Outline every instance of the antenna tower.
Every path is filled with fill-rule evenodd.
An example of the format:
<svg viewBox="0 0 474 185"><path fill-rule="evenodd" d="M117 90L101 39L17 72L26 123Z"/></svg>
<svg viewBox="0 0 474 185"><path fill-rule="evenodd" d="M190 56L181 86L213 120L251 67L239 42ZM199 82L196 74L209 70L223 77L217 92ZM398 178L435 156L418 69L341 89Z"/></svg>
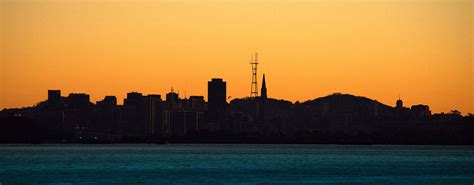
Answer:
<svg viewBox="0 0 474 185"><path fill-rule="evenodd" d="M250 97L258 97L258 90L257 77L257 73L258 57L258 53L255 53L251 55L251 61L250 63L252 67L252 75L251 92Z"/></svg>

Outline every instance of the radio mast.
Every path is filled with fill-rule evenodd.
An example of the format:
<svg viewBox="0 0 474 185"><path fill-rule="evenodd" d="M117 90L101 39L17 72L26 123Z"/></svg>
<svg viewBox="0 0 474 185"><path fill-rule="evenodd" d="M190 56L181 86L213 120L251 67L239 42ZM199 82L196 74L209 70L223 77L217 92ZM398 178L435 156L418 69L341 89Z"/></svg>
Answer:
<svg viewBox="0 0 474 185"><path fill-rule="evenodd" d="M258 97L258 93L257 74L258 56L258 53L255 53L251 55L251 61L250 63L252 67L252 75L251 92L250 97L254 97L254 98Z"/></svg>

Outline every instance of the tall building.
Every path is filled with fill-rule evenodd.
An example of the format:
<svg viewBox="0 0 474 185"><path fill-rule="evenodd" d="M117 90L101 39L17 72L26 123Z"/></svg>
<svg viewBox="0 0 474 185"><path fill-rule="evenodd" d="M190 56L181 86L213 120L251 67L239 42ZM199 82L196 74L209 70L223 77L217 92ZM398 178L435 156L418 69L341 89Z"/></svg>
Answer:
<svg viewBox="0 0 474 185"><path fill-rule="evenodd" d="M82 93L70 93L66 101L68 109L86 109L91 107L92 105L90 102L90 97L88 94Z"/></svg>
<svg viewBox="0 0 474 185"><path fill-rule="evenodd" d="M45 108L49 110L62 110L63 108L64 102L62 101L61 92L60 90L48 90L48 98L46 103L46 107Z"/></svg>
<svg viewBox="0 0 474 185"><path fill-rule="evenodd" d="M191 109L196 111L203 112L205 111L205 101L203 96L190 96L189 101L189 105Z"/></svg>
<svg viewBox="0 0 474 185"><path fill-rule="evenodd" d="M65 99L65 103L64 105L65 109L63 117L63 123L62 128L64 132L78 133L88 131L92 125L91 121L94 116L93 110L94 106L90 101L90 97L88 94L80 93L71 93Z"/></svg>
<svg viewBox="0 0 474 185"><path fill-rule="evenodd" d="M151 95L146 96L145 110L146 114L145 121L146 125L145 126L145 135L148 136L163 136L165 130L163 122L163 109L161 95L155 95L151 94Z"/></svg>
<svg viewBox="0 0 474 185"><path fill-rule="evenodd" d="M227 104L226 99L226 82L222 80L224 79L218 78L213 78L212 80L208 82L208 108L210 112L222 111L225 110Z"/></svg>
<svg viewBox="0 0 474 185"><path fill-rule="evenodd" d="M226 82L219 78L213 78L212 80L208 82L208 119L210 127L211 130L220 130L225 128L225 116L227 104L226 99Z"/></svg>
<svg viewBox="0 0 474 185"><path fill-rule="evenodd" d="M265 74L263 74L263 77L261 91L261 98L267 98L267 91L265 79Z"/></svg>
<svg viewBox="0 0 474 185"><path fill-rule="evenodd" d="M167 93L166 96L166 104L168 109L175 109L179 108L179 103L180 105L179 99L179 95L172 90L174 89L171 89L171 92Z"/></svg>
<svg viewBox="0 0 474 185"><path fill-rule="evenodd" d="M165 127L163 123L163 102L160 95L158 94L142 95L142 93L132 92L127 94L127 98L124 99L123 114L123 121L121 127L124 134L128 136L139 137L147 137L162 136L165 131Z"/></svg>
<svg viewBox="0 0 474 185"><path fill-rule="evenodd" d="M123 121L121 128L125 135L132 136L143 136L145 132L145 105L144 96L140 93L136 92L127 93L127 97L124 99L123 112Z"/></svg>
<svg viewBox="0 0 474 185"><path fill-rule="evenodd" d="M98 131L105 133L116 133L118 130L118 117L117 98L114 96L106 96L103 100L99 101L98 100L96 104L97 117L95 128Z"/></svg>

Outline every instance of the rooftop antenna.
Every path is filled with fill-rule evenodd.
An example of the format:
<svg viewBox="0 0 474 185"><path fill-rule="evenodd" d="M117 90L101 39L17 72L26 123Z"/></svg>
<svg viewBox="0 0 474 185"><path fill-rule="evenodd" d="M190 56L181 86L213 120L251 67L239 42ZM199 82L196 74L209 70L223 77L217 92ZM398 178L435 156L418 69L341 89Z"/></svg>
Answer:
<svg viewBox="0 0 474 185"><path fill-rule="evenodd" d="M251 92L250 97L258 97L258 91L257 76L257 72L258 58L258 54L256 51L253 56L253 53L251 56L251 61L250 63L252 67L252 77L251 88Z"/></svg>

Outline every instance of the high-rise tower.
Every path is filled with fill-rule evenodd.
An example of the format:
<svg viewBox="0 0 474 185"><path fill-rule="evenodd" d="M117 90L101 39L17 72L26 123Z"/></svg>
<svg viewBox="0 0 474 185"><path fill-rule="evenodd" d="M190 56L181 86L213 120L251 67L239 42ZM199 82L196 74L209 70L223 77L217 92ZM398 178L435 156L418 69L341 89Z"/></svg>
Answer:
<svg viewBox="0 0 474 185"><path fill-rule="evenodd" d="M208 110L211 112L215 112L224 111L227 105L226 98L226 82L222 80L224 79L218 78L212 78L208 83Z"/></svg>
<svg viewBox="0 0 474 185"><path fill-rule="evenodd" d="M258 53L254 53L256 54L252 54L251 58L251 62L250 63L252 67L252 75L251 92L250 97L258 97L258 90L257 77L257 73L258 57Z"/></svg>

